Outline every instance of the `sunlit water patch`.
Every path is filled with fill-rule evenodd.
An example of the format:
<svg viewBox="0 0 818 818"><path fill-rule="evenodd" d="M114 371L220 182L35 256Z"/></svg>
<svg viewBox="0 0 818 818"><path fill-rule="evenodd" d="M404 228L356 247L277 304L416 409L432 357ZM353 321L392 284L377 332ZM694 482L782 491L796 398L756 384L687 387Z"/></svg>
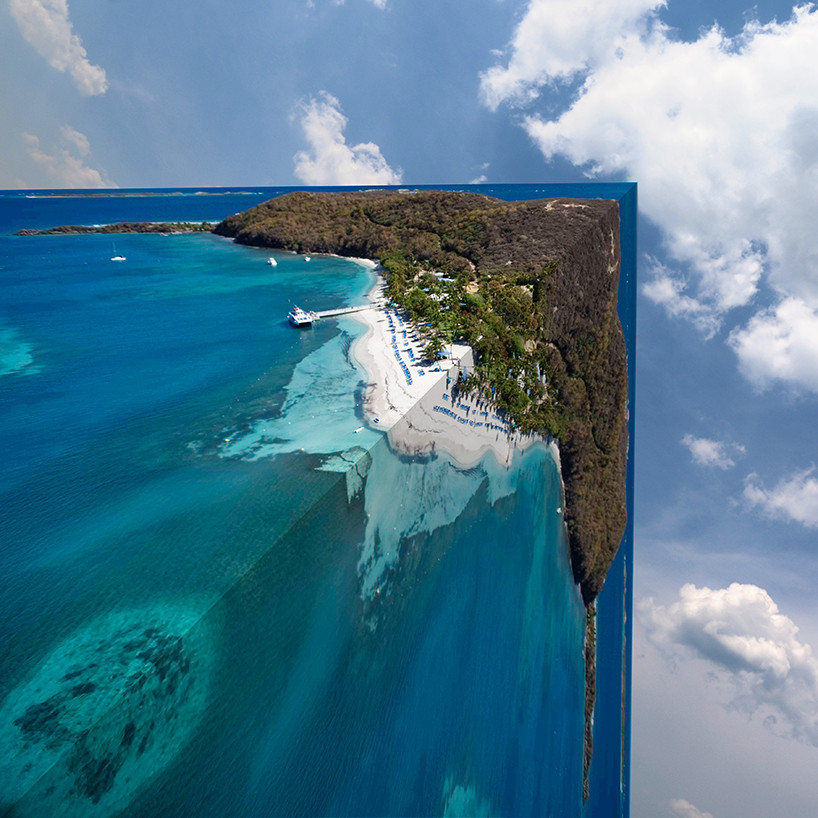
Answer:
<svg viewBox="0 0 818 818"><path fill-rule="evenodd" d="M34 358L32 345L21 338L14 328L0 325L0 376L16 373L34 374L39 368L33 365Z"/></svg>
<svg viewBox="0 0 818 818"><path fill-rule="evenodd" d="M491 805L488 800L481 797L475 787L462 785L455 782L454 778L449 776L444 783L443 792L444 806L443 815L447 818L475 818L493 815Z"/></svg>
<svg viewBox="0 0 818 818"><path fill-rule="evenodd" d="M140 788L168 766L184 748L196 729L207 704L214 650L212 633L199 621L202 611L192 606L168 604L113 613L94 621L73 633L53 650L23 683L10 693L0 711L0 781L4 782L0 804L7 808L13 805L17 815L82 816L108 816L125 808Z"/></svg>

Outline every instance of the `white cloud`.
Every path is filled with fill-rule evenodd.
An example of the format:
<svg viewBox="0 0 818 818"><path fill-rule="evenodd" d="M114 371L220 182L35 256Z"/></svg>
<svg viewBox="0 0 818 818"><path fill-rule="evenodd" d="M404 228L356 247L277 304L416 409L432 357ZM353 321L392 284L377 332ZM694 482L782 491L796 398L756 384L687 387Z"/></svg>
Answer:
<svg viewBox="0 0 818 818"><path fill-rule="evenodd" d="M754 585L734 583L727 588L713 589L686 584L680 589L680 600L666 607L656 604L653 598L642 599L637 608L648 637L669 659L683 659L692 655L707 663L713 677L727 695L730 707L752 716L760 717L765 725L779 735L793 738L818 746L818 663L809 645L798 641L798 627L782 613L765 590Z"/></svg>
<svg viewBox="0 0 818 818"><path fill-rule="evenodd" d="M42 148L38 136L25 133L23 137L29 157L39 166L45 170L56 187L89 189L94 188L110 188L117 186L98 170L88 166L68 148L55 146L51 153L46 153ZM62 126L61 133L64 141L82 156L89 156L90 146L87 137L69 126Z"/></svg>
<svg viewBox="0 0 818 818"><path fill-rule="evenodd" d="M664 0L619 0L615 2L597 2L593 0L530 0L527 10L517 27L510 45L510 55L506 65L496 65L481 74L481 95L488 107L495 111L502 103L523 104L538 98L540 87L556 80L566 79L602 59L613 49L622 31L644 25L645 15L666 4Z"/></svg>
<svg viewBox="0 0 818 818"><path fill-rule="evenodd" d="M802 9L792 22L762 26L750 23L740 37L731 39L714 27L692 43L672 41L663 27L656 24L646 37L632 32L622 38L618 57L611 57L590 71L577 101L557 119L548 122L535 114L526 119L526 128L547 158L561 153L578 165L587 165L589 175L623 173L640 181L640 201L645 213L663 229L670 254L696 271L699 288L698 298L718 313L750 302L767 263L771 266L774 280L786 286L793 279L806 286L809 271L791 269L792 259L814 256L809 220L796 214L800 209L818 211L818 194L806 190L804 175L818 168L800 145L802 124L818 92L818 68L811 56L818 41L818 14ZM786 204L785 198L797 194L797 206Z"/></svg>
<svg viewBox="0 0 818 818"><path fill-rule="evenodd" d="M90 152L90 144L88 138L68 125L64 125L60 127L60 132L63 139L74 147L81 156L87 156Z"/></svg>
<svg viewBox="0 0 818 818"><path fill-rule="evenodd" d="M23 36L52 67L62 72L68 72L81 93L88 96L104 94L108 87L105 71L100 67L89 62L85 48L74 32L70 21L67 0L9 0L10 10Z"/></svg>
<svg viewBox="0 0 818 818"><path fill-rule="evenodd" d="M682 438L682 444L688 448L694 461L701 465L714 467L724 470L734 467L735 463L729 452L740 454L744 453L744 447L736 444L730 444L705 438L697 438L689 433Z"/></svg>
<svg viewBox="0 0 818 818"><path fill-rule="evenodd" d="M469 184L482 184L488 181L486 173L490 166L490 162L484 162L480 167L481 173L477 176L469 181Z"/></svg>
<svg viewBox="0 0 818 818"><path fill-rule="evenodd" d="M680 818L715 818L710 812L703 812L685 799L673 799L669 804L674 814Z"/></svg>
<svg viewBox="0 0 818 818"><path fill-rule="evenodd" d="M348 121L342 112L339 100L327 92L323 91L300 105L301 125L310 147L310 151L299 151L294 157L296 177L306 185L356 185L397 184L401 182L401 171L391 168L382 155L378 146L370 142L351 146L347 145L344 133Z"/></svg>
<svg viewBox="0 0 818 818"><path fill-rule="evenodd" d="M387 4L388 0L368 0L371 4L380 9L385 9ZM345 0L333 0L334 5L340 6L345 4ZM314 8L315 4L314 0L307 0L307 8Z"/></svg>
<svg viewBox="0 0 818 818"><path fill-rule="evenodd" d="M818 393L818 309L797 297L787 297L775 306L753 316L745 327L733 331L729 337L728 342L738 356L740 369L747 378L761 388L767 388L777 380L783 380L795 386Z"/></svg>
<svg viewBox="0 0 818 818"><path fill-rule="evenodd" d="M692 321L706 337L710 338L717 332L721 324L720 318L711 311L707 306L686 293L687 282L655 258L647 257L653 278L642 286L643 293L651 300L665 308L670 315L685 317Z"/></svg>
<svg viewBox="0 0 818 818"><path fill-rule="evenodd" d="M752 474L745 480L744 496L751 506L758 506L769 517L795 521L807 527L818 527L818 479L814 478L815 466L781 480L773 489L768 490L758 484L758 475Z"/></svg>
<svg viewBox="0 0 818 818"><path fill-rule="evenodd" d="M818 373L800 358L805 338L788 336L780 320L790 297L798 300L818 325L818 245L814 240L814 226L818 218L818 72L818 8L812 5L797 6L790 21L763 24L752 20L733 38L714 25L692 42L679 41L656 17L661 3L639 0L617 3L582 1L580 13L570 15L563 0L529 0L528 10L517 29L506 64L496 66L482 75L482 98L493 109L504 101L528 107L523 126L547 159L561 154L591 176L637 179L641 211L661 229L670 258L689 272L683 276L660 271L643 291L672 315L691 319L706 335L713 335L728 310L751 304L762 283L778 293L779 306L762 315L732 341L744 369L799 383L803 373L812 388L818 387ZM562 113L545 117L532 102L543 89L570 76L582 85ZM756 362L752 342L761 331L772 332L789 352L774 366ZM567 25L566 54L557 39ZM560 24L558 14L571 19Z"/></svg>

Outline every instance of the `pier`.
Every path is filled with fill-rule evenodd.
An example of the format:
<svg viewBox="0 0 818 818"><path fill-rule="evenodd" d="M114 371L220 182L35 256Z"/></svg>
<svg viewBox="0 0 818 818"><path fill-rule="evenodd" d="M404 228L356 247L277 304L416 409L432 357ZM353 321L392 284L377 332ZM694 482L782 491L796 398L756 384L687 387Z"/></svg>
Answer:
<svg viewBox="0 0 818 818"><path fill-rule="evenodd" d="M314 311L310 312L310 315L317 319L333 317L356 312L372 308L371 304L367 305L357 306L320 311Z"/></svg>

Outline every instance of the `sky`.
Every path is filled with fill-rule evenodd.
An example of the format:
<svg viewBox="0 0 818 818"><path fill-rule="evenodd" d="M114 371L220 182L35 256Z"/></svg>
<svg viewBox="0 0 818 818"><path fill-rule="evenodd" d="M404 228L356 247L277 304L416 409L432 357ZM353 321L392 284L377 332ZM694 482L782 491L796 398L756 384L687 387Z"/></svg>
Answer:
<svg viewBox="0 0 818 818"><path fill-rule="evenodd" d="M311 0L102 3L83 0L0 0L0 188L112 187L636 181L639 199L638 325L637 348L632 813L637 818L814 818L818 794L818 612L816 399L818 390L818 98L818 7L766 0L616 0Z"/></svg>

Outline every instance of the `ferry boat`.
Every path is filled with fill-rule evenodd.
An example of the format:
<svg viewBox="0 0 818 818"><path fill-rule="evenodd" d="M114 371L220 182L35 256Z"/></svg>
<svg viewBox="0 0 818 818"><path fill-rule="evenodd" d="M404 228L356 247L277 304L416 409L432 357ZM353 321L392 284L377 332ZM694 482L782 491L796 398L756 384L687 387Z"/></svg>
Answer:
<svg viewBox="0 0 818 818"><path fill-rule="evenodd" d="M292 310L288 314L288 320L293 326L300 327L311 326L314 319L313 313L307 313L298 306L294 306Z"/></svg>

